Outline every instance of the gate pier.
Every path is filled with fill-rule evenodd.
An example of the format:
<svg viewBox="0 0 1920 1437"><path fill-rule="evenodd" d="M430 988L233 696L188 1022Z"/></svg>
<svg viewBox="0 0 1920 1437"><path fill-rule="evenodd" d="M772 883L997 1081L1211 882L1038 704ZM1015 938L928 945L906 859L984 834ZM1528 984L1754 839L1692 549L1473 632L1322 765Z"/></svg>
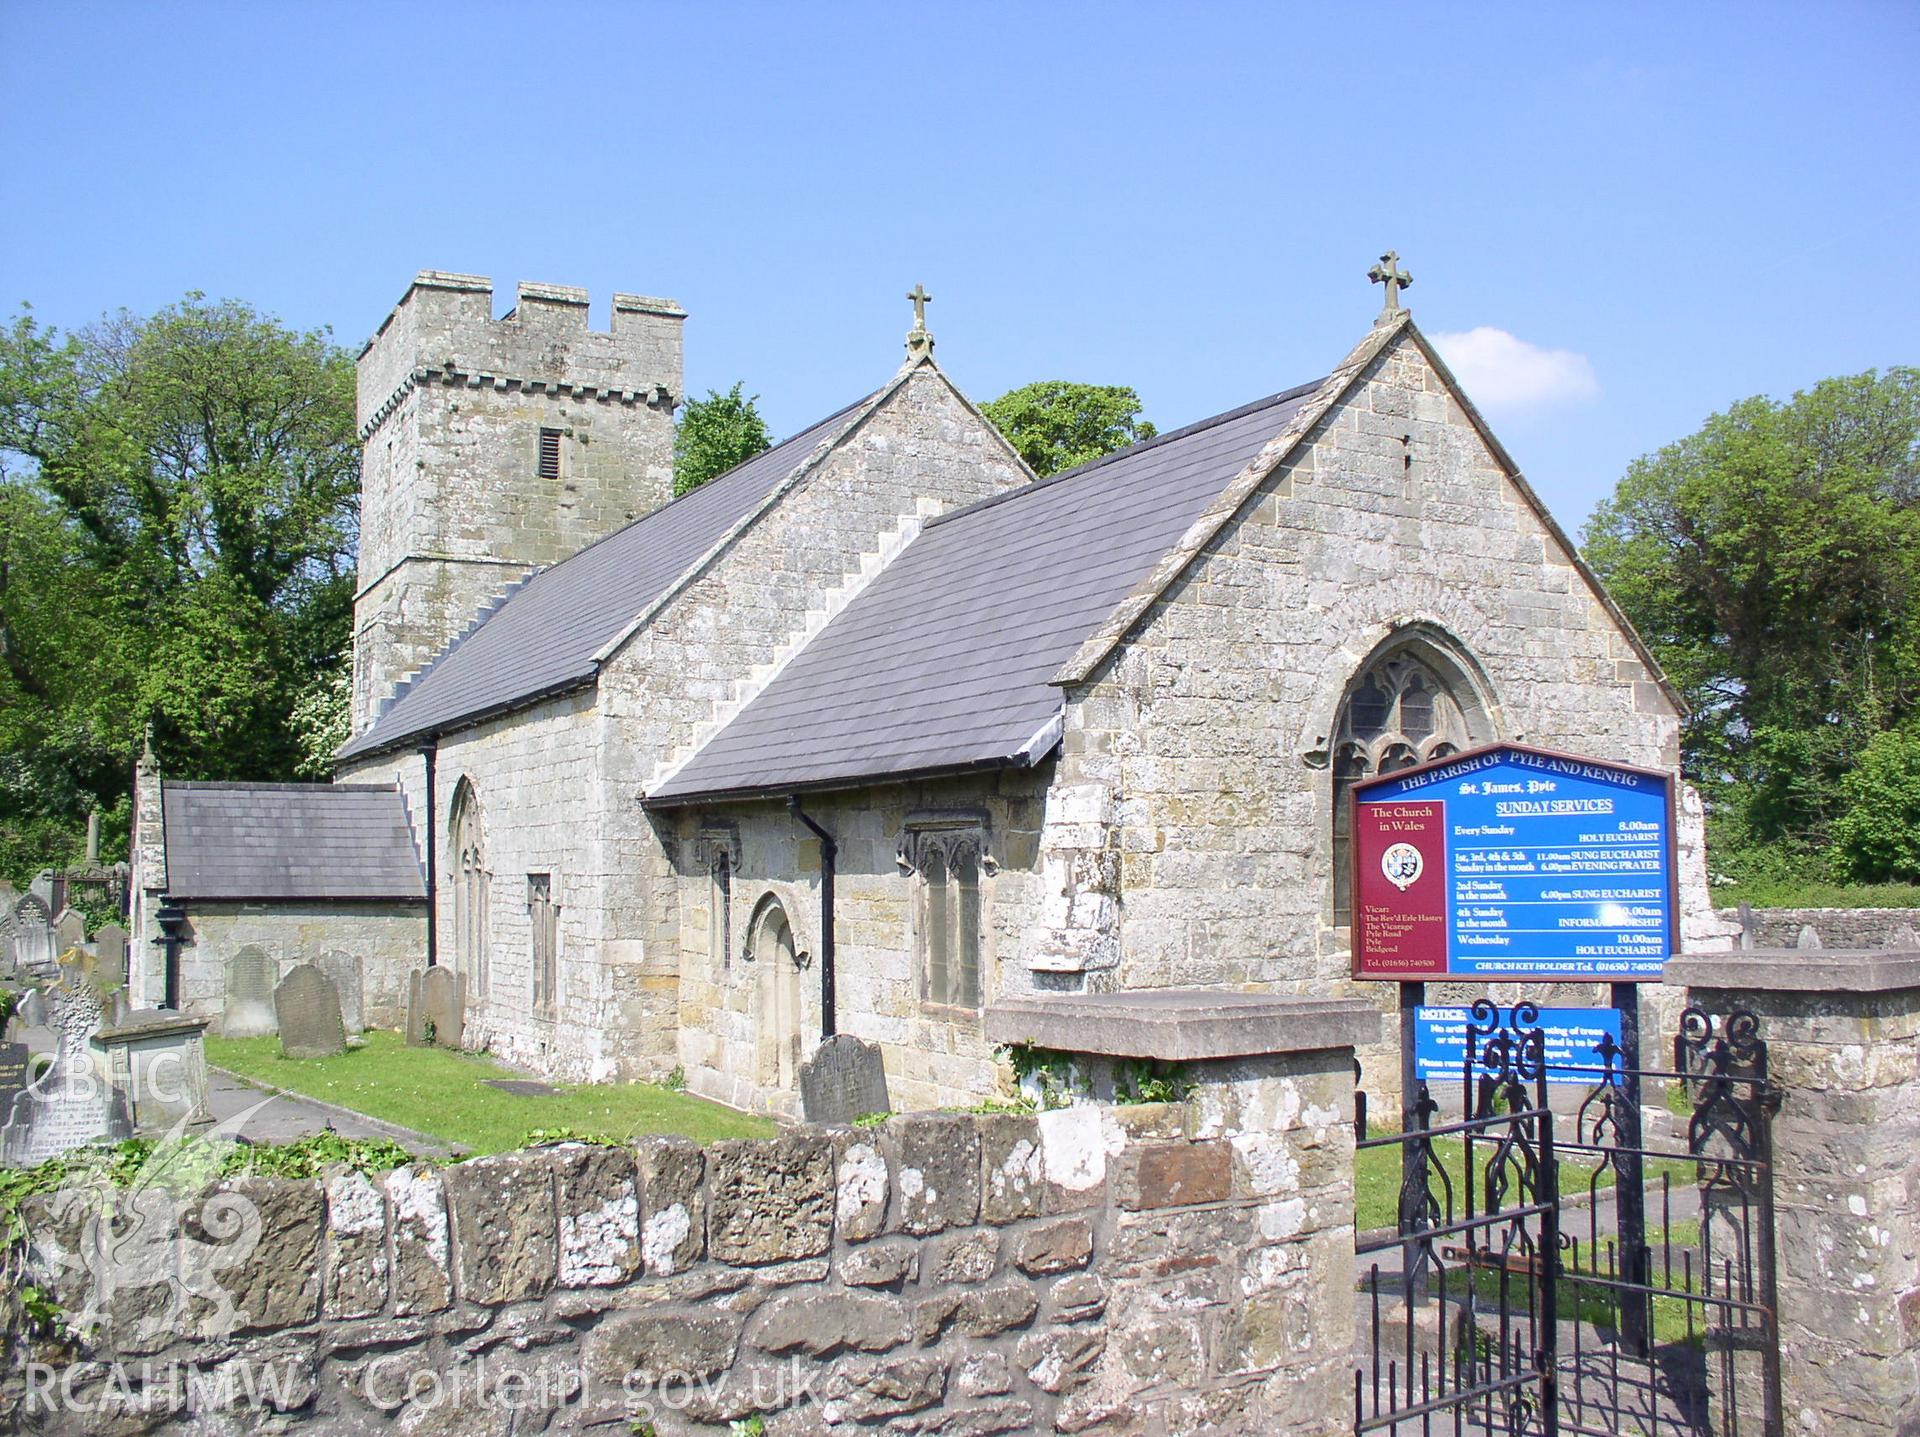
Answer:
<svg viewBox="0 0 1920 1437"><path fill-rule="evenodd" d="M1691 1005L1714 1015L1751 1012L1765 1035L1772 1077L1785 1096L1771 1129L1785 1431L1797 1437L1905 1437L1920 1432L1920 950L1754 950L1677 957L1668 965L1666 982L1687 987Z"/></svg>

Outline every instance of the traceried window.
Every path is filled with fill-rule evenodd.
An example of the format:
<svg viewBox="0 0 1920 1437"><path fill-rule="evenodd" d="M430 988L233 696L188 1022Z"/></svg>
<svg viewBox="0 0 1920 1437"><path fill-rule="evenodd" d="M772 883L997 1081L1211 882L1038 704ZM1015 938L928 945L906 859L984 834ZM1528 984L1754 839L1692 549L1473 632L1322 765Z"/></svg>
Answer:
<svg viewBox="0 0 1920 1437"><path fill-rule="evenodd" d="M532 996L535 1009L551 1010L557 1002L557 906L553 899L551 874L529 874L527 879L532 958Z"/></svg>
<svg viewBox="0 0 1920 1437"><path fill-rule="evenodd" d="M1463 680L1451 685L1441 677L1441 664L1429 661L1419 645L1396 648L1369 662L1341 708L1332 743L1334 923L1341 926L1351 922L1351 791L1358 781L1438 759L1494 737L1482 707Z"/></svg>
<svg viewBox="0 0 1920 1437"><path fill-rule="evenodd" d="M981 1004L982 871L987 865L984 828L979 822L911 824L900 849L900 863L915 879L913 935L921 997L927 1003L974 1009Z"/></svg>
<svg viewBox="0 0 1920 1437"><path fill-rule="evenodd" d="M456 791L449 831L452 862L455 968L466 977L469 1000L486 996L489 974L488 952L490 875L486 866L483 821L479 801L471 784L463 778Z"/></svg>

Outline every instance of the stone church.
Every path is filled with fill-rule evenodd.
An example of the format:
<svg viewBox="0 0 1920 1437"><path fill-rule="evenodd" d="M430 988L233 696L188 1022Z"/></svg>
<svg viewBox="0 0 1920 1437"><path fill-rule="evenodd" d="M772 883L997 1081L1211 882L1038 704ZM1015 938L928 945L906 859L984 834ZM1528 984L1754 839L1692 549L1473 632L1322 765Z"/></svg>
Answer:
<svg viewBox="0 0 1920 1437"><path fill-rule="evenodd" d="M363 496L350 739L331 785L174 785L142 766L135 843L143 926L158 939L163 912L177 941L143 944L148 998L172 952L183 1006L218 1016L236 987L323 952L349 973L370 1020L397 1022L410 969L440 962L466 976L468 1043L542 1074L592 1081L683 1070L689 1089L747 1108L793 1112L798 1064L834 1028L880 1045L898 1107L972 1104L995 1087L983 1013L1002 997L1176 986L1324 994L1350 991L1344 797L1355 780L1502 738L1674 771L1681 709L1674 690L1405 309L1389 261L1386 308L1330 372L1049 479L1037 479L936 362L922 304L901 365L868 394L684 497L670 501L684 312L669 300L614 295L610 333L591 330L584 291L522 283L512 312L496 319L487 279L423 271L359 356ZM1694 800L1683 805L1682 885L1689 928L1710 923Z"/></svg>

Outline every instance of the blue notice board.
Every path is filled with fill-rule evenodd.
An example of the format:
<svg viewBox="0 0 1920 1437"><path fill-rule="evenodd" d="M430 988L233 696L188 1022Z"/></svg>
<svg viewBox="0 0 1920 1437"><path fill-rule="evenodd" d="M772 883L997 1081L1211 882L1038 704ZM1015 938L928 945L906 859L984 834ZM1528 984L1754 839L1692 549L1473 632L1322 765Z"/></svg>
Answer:
<svg viewBox="0 0 1920 1437"><path fill-rule="evenodd" d="M1543 1030L1549 1084L1593 1086L1600 1082L1602 1062L1595 1050L1605 1036L1619 1044L1621 1036L1620 1010L1610 1008L1540 1008L1537 1026ZM1417 1078L1429 1081L1461 1080L1464 1070L1467 1028L1473 1017L1470 1007L1421 1006L1415 1008L1415 1061Z"/></svg>
<svg viewBox="0 0 1920 1437"><path fill-rule="evenodd" d="M1672 779L1666 774L1510 744L1496 745L1361 783L1354 788L1354 976L1419 982L1442 977L1617 982L1657 980L1676 943Z"/></svg>

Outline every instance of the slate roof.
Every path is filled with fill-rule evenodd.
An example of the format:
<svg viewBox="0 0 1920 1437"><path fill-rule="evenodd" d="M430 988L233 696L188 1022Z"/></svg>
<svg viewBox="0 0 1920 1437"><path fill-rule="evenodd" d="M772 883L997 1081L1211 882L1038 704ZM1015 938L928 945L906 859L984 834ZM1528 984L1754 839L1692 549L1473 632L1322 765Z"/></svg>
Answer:
<svg viewBox="0 0 1920 1437"><path fill-rule="evenodd" d="M1068 472L931 520L918 537L751 702L646 800L664 806L706 798L852 784L864 780L1039 763L1058 740L1063 692L1049 681L1320 387L1317 380L1179 430Z"/></svg>
<svg viewBox="0 0 1920 1437"><path fill-rule="evenodd" d="M396 787L379 785L168 783L162 785L169 896L178 899L257 899L426 900L419 856L402 796Z"/></svg>
<svg viewBox="0 0 1920 1437"><path fill-rule="evenodd" d="M821 446L848 430L874 396L867 396L680 498L536 574L518 586L401 690L368 731L339 751L342 759L375 752L593 681L597 655Z"/></svg>

